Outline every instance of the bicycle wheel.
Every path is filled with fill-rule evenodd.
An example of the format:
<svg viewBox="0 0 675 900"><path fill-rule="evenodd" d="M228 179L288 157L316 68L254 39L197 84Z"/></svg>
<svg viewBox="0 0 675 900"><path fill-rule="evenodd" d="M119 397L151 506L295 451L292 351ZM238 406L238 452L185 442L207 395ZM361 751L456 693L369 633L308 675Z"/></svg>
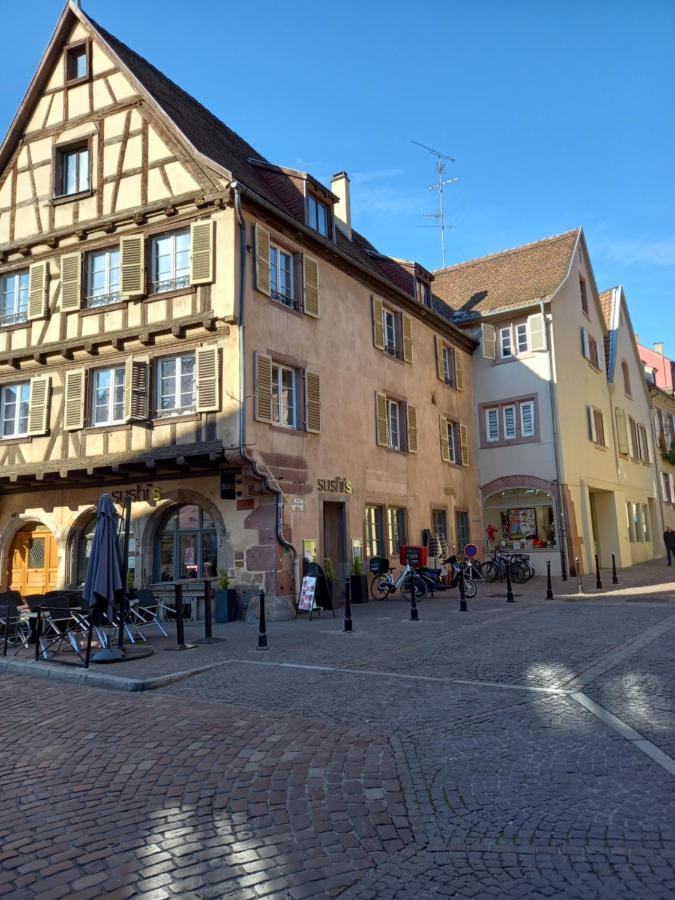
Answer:
<svg viewBox="0 0 675 900"><path fill-rule="evenodd" d="M510 573L512 581L518 584L524 584L528 579L527 569L520 563L514 562L510 564Z"/></svg>
<svg viewBox="0 0 675 900"><path fill-rule="evenodd" d="M463 577L464 583L464 588L465 598L470 599L476 596L478 589L476 583L471 579L465 576Z"/></svg>
<svg viewBox="0 0 675 900"><path fill-rule="evenodd" d="M416 601L422 600L426 595L428 590L428 586L425 580L417 574L414 579L415 589L415 597ZM408 576L401 585L401 596L405 599L410 600L410 576Z"/></svg>
<svg viewBox="0 0 675 900"><path fill-rule="evenodd" d="M387 575L380 575L374 577L371 583L371 596L376 600L383 600L387 598L392 591L393 586Z"/></svg>
<svg viewBox="0 0 675 900"><path fill-rule="evenodd" d="M494 561L490 560L483 564L481 573L486 582L492 582L496 581L500 574L499 566Z"/></svg>

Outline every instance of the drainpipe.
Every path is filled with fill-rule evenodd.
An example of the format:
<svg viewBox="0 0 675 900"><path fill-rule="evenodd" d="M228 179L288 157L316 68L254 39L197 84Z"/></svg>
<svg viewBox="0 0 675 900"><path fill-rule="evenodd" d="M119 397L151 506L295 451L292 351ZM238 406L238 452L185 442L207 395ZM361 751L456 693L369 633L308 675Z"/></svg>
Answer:
<svg viewBox="0 0 675 900"><path fill-rule="evenodd" d="M563 569L564 556L567 545L566 523L560 476L561 470L558 426L557 425L557 408L553 375L553 352L552 331L549 320L544 309L544 301L540 299L539 306L544 319L548 351L549 371L549 387L552 423L554 451L555 477L557 488L558 529L560 541L561 573ZM567 566L568 571L571 558L568 553Z"/></svg>
<svg viewBox="0 0 675 900"><path fill-rule="evenodd" d="M300 588L300 563L298 554L293 544L287 541L283 533L283 512L284 496L282 491L270 481L270 477L261 471L255 458L249 455L246 445L246 376L245 353L245 307L246 294L245 287L246 265L246 227L241 211L241 195L239 182L233 181L231 185L234 195L235 210L239 226L240 264L239 295L239 323L238 327L239 343L240 412L239 421L239 455L249 465L254 476L261 480L266 489L275 495L276 507L276 526L275 530L277 541L283 548L293 553L294 594L298 595Z"/></svg>

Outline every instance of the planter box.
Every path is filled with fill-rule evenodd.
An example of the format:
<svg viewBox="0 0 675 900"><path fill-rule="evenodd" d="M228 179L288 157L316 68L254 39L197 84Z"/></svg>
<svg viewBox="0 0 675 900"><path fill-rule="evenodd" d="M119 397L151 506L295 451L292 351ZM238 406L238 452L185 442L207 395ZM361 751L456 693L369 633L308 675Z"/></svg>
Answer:
<svg viewBox="0 0 675 900"><path fill-rule="evenodd" d="M237 617L237 594L236 590L232 588L226 589L216 589L213 594L214 600L214 615L216 623L224 623L236 621Z"/></svg>
<svg viewBox="0 0 675 900"><path fill-rule="evenodd" d="M351 575L350 578L351 602L354 604L369 602L368 583L367 575L361 575Z"/></svg>

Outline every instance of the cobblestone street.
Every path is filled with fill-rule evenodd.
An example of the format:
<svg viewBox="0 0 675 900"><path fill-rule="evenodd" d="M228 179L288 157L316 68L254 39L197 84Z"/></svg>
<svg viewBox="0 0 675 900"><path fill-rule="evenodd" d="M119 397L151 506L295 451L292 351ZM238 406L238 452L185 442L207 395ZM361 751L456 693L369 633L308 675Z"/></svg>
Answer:
<svg viewBox="0 0 675 900"><path fill-rule="evenodd" d="M0 895L11 897L282 897L400 898L467 897L663 898L675 895L675 726L672 655L675 614L671 584L660 584L660 568L641 571L655 586L638 595L627 583L621 592L579 602L543 601L541 579L521 590L515 605L506 605L498 587L484 589L467 614L458 613L456 597L421 602L419 623L409 622L407 605L397 600L354 607L354 634L343 634L341 617L270 624L268 653L255 651L255 628L237 622L220 630L227 640L190 654L155 654L155 664L180 655L182 667L221 663L159 690L129 693L5 673L0 675L1 731Z"/></svg>

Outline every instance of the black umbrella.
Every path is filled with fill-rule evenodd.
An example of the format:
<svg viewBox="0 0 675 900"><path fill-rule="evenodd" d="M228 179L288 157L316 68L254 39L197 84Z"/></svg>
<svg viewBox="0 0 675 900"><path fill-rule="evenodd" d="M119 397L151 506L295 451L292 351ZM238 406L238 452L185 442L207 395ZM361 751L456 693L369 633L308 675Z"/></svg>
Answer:
<svg viewBox="0 0 675 900"><path fill-rule="evenodd" d="M103 614L107 615L108 621L112 623L114 603L122 601L125 590L122 561L118 535L119 518L110 495L105 494L100 497L96 512L97 520L85 582L83 596L83 602L90 610L90 625L86 659L88 664L93 625L102 623ZM114 661L122 659L124 655L122 650L105 648L94 657L96 662ZM120 628L124 627L120 610Z"/></svg>

